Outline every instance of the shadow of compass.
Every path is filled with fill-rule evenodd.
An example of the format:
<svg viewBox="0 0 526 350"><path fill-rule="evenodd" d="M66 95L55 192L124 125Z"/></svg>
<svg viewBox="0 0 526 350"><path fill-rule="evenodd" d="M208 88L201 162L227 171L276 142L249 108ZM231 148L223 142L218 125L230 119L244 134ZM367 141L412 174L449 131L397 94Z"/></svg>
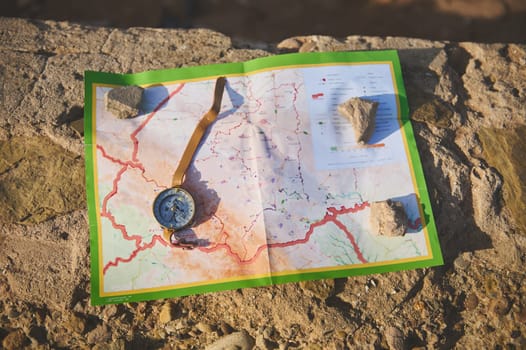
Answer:
<svg viewBox="0 0 526 350"><path fill-rule="evenodd" d="M216 191L208 186L208 181L203 180L201 173L194 165L191 165L186 174L182 187L189 191L194 198L196 207L195 220L193 227L196 227L207 222L213 218L221 201ZM209 239L200 239L193 228L187 229L177 233L177 238L183 238L186 242L190 242L195 246L204 247L210 245Z"/></svg>

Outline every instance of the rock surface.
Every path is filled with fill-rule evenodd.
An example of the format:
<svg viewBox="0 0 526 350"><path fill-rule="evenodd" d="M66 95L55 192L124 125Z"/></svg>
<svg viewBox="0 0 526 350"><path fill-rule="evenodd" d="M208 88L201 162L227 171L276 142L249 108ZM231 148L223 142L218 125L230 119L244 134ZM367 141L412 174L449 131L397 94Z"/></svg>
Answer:
<svg viewBox="0 0 526 350"><path fill-rule="evenodd" d="M201 349L243 329L262 346L287 349L397 348L402 335L404 348L522 348L526 346L526 291L525 276L526 233L524 226L524 145L526 118L526 49L525 45L438 42L396 37L345 37L304 36L290 39L287 45L267 45L267 50L234 47L229 37L205 29L179 30L139 28L121 29L86 27L66 23L0 18L0 149L0 186L3 190L0 205L0 339L3 347L38 346L46 348L146 348ZM423 269L299 284L295 283L176 298L170 300L170 317L160 316L165 300L98 307L89 306L89 237L82 179L84 143L76 124L83 116L83 71L95 70L125 73L202 64L239 61L289 51L389 49L399 50L413 127L429 192L445 263L442 267ZM45 205L25 197L35 190L35 183L52 193ZM48 199L36 191L37 198ZM18 178L19 186L10 183Z"/></svg>

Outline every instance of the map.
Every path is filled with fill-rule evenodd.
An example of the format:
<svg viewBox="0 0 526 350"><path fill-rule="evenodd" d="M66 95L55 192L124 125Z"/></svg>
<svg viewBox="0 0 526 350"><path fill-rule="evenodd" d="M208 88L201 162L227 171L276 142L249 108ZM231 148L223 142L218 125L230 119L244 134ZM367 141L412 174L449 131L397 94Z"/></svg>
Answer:
<svg viewBox="0 0 526 350"><path fill-rule="evenodd" d="M331 278L438 265L442 260L429 199L410 123L397 51L282 54L246 62L122 75L98 72L86 72L85 125L87 187L91 242L92 304L102 304L145 300L222 290L322 278ZM152 205L158 193L171 187L172 176L193 131L203 114L210 108L216 78L221 75L227 78L219 116L207 131L186 174L183 186L195 197L196 217L194 225L180 234L193 243L193 249L183 249L163 239L163 230L152 214ZM351 123L337 113L337 105L352 97L365 98L379 103L374 134L366 146L356 144ZM369 228L370 203L388 199L402 202L409 218L408 231L401 237L376 236ZM134 84L144 88L142 111L136 118L120 119L104 108L104 95L113 88Z"/></svg>

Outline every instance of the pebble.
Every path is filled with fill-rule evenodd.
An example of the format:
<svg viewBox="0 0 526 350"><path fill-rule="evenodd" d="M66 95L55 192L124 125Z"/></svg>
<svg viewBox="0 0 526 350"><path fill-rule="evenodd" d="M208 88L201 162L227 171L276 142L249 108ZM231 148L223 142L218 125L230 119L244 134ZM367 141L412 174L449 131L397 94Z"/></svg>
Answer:
<svg viewBox="0 0 526 350"><path fill-rule="evenodd" d="M390 350L402 350L406 348L405 343L404 335L403 334L398 328L392 326L388 328L387 329L385 333L386 340Z"/></svg>
<svg viewBox="0 0 526 350"><path fill-rule="evenodd" d="M68 125L80 135L78 136L83 136L84 134L84 119L80 119L72 121L68 124Z"/></svg>
<svg viewBox="0 0 526 350"><path fill-rule="evenodd" d="M457 270L466 270L471 265L471 261L468 259L462 256L458 256L454 261L454 265Z"/></svg>
<svg viewBox="0 0 526 350"><path fill-rule="evenodd" d="M241 331L232 333L228 335L222 337L213 343L207 346L204 350L228 350L232 349L243 350L251 350L255 347L255 342L254 338L249 335L247 331L243 330Z"/></svg>
<svg viewBox="0 0 526 350"><path fill-rule="evenodd" d="M221 321L219 325L219 329L220 329L223 335L227 335L233 332L233 328L227 323L225 321Z"/></svg>
<svg viewBox="0 0 526 350"><path fill-rule="evenodd" d="M479 300L476 294L474 293L470 293L466 298L464 302L464 306L466 310L470 311L475 309L478 305L479 304Z"/></svg>
<svg viewBox="0 0 526 350"><path fill-rule="evenodd" d="M187 328L188 328L189 324L187 319L181 319L175 326L175 330L181 330Z"/></svg>
<svg viewBox="0 0 526 350"><path fill-rule="evenodd" d="M296 38L287 38L279 43L277 46L278 49L287 50L297 50L302 46L302 42Z"/></svg>
<svg viewBox="0 0 526 350"><path fill-rule="evenodd" d="M23 331L19 329L11 332L3 339L2 344L3 348L7 350L16 350L20 349L29 344L29 340L26 336Z"/></svg>
<svg viewBox="0 0 526 350"><path fill-rule="evenodd" d="M194 327L202 333L210 333L214 331L214 329L210 324L203 322L198 322Z"/></svg>
<svg viewBox="0 0 526 350"><path fill-rule="evenodd" d="M162 305L159 317L159 321L162 323L167 323L173 320L174 318L174 308L172 303L169 302Z"/></svg>
<svg viewBox="0 0 526 350"><path fill-rule="evenodd" d="M7 315L10 320L11 320L15 319L19 317L20 313L19 311L12 307L10 307L8 312Z"/></svg>
<svg viewBox="0 0 526 350"><path fill-rule="evenodd" d="M345 340L347 336L347 332L343 330L339 329L341 330L336 330L334 334L335 338L341 340Z"/></svg>

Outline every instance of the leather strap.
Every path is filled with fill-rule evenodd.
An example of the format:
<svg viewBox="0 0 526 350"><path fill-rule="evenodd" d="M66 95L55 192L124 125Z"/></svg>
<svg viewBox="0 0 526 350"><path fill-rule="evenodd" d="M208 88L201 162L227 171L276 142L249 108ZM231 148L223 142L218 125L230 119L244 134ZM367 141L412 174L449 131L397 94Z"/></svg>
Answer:
<svg viewBox="0 0 526 350"><path fill-rule="evenodd" d="M219 113L223 94L226 82L226 77L219 77L216 81L213 104L209 111L205 113L197 125L184 151L178 166L173 175L172 182L172 187L177 187L181 186L186 172L191 162L203 136L210 124L212 124L216 119Z"/></svg>

